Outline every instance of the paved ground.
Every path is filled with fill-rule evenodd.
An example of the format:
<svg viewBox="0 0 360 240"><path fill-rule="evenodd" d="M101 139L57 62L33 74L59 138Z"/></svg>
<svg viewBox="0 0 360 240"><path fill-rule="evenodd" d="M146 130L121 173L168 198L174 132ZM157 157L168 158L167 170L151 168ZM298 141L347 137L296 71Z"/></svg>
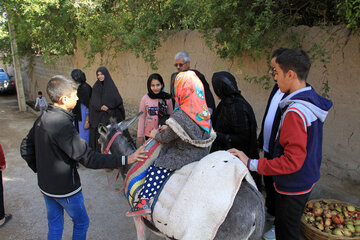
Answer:
<svg viewBox="0 0 360 240"><path fill-rule="evenodd" d="M19 150L19 146L22 139L28 132L37 116L33 111L23 112L18 111L16 95L0 95L0 120L1 124L0 137L0 141L5 152L7 163L7 168L3 174L5 194L5 208L7 213L13 214L13 218L4 228L0 229L0 239L5 240L39 240L46 239L47 229L46 215L44 201L37 185L36 175L28 167L25 161L20 157ZM128 209L128 205L122 195L111 192L107 187L107 182L103 170L91 170L80 167L79 172L82 182L85 204L91 221L88 233L88 240L110 240L114 239L123 240L131 240L136 239L136 231L132 219L125 217L125 213ZM72 231L72 223L70 218L65 213L65 226L63 239L71 239ZM160 238L152 234L147 233L150 240L159 240ZM266 231L270 226L269 222L266 224Z"/></svg>

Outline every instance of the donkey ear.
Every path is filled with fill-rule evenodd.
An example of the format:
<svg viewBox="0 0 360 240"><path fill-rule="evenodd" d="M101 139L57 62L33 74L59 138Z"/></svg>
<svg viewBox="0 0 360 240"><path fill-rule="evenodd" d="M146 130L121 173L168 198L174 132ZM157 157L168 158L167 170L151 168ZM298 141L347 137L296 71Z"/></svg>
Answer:
<svg viewBox="0 0 360 240"><path fill-rule="evenodd" d="M143 113L143 111L140 112L134 117L130 119L123 120L122 122L118 123L118 128L122 131L126 130L129 127L135 123L140 117Z"/></svg>
<svg viewBox="0 0 360 240"><path fill-rule="evenodd" d="M108 128L102 124L99 124L98 131L100 135L106 135L108 132Z"/></svg>

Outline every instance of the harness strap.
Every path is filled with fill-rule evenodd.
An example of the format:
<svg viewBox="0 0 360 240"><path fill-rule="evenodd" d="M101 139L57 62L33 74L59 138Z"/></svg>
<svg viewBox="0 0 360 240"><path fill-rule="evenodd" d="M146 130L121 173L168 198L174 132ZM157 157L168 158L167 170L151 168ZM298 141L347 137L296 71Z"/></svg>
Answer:
<svg viewBox="0 0 360 240"><path fill-rule="evenodd" d="M115 193L121 193L123 190L121 188L118 190L115 189L117 188L113 188L110 183L110 179L109 174L106 169L103 169L105 173L107 180L108 187L110 190L111 191ZM115 169L112 171L117 171L114 183L116 183L118 180L120 175L120 171L119 169Z"/></svg>
<svg viewBox="0 0 360 240"><path fill-rule="evenodd" d="M104 152L104 154L108 154L111 146L113 143L116 137L122 134L123 133L119 131L115 133L109 142ZM104 168L104 170L106 174L108 185L108 187L112 192L119 193L123 190L120 189L119 191L117 191L111 187L110 182L110 180L107 172ZM115 177L115 181L116 183L118 179L120 174L120 170L118 168L117 172L118 170L117 176Z"/></svg>
<svg viewBox="0 0 360 240"><path fill-rule="evenodd" d="M136 227L138 240L144 240L146 239L145 232L145 227L144 223L143 218L142 216L138 216L137 218Z"/></svg>
<svg viewBox="0 0 360 240"><path fill-rule="evenodd" d="M104 152L104 154L108 154L109 151L111 146L114 141L116 137L122 134L123 133L119 131L115 133L109 142Z"/></svg>

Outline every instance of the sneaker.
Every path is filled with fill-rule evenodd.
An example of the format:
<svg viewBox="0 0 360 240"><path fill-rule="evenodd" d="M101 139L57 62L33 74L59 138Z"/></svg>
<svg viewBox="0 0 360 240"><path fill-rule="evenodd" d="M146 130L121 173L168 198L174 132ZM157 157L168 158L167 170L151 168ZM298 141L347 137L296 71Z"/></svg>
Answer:
<svg viewBox="0 0 360 240"><path fill-rule="evenodd" d="M271 229L264 234L263 237L264 240L276 240L275 231L275 227L276 226L272 225Z"/></svg>
<svg viewBox="0 0 360 240"><path fill-rule="evenodd" d="M271 222L275 220L275 216L272 215L267 212L265 213L266 221L267 221Z"/></svg>
<svg viewBox="0 0 360 240"><path fill-rule="evenodd" d="M9 222L12 218L12 215L10 214L5 214L5 217L2 219L6 219L4 221L0 226L0 228L4 227L8 221Z"/></svg>
<svg viewBox="0 0 360 240"><path fill-rule="evenodd" d="M147 198L141 198L139 202L137 202L135 206L128 212L126 214L127 217L131 217L140 216L148 214L152 213L151 212L151 210L149 206L149 199Z"/></svg>

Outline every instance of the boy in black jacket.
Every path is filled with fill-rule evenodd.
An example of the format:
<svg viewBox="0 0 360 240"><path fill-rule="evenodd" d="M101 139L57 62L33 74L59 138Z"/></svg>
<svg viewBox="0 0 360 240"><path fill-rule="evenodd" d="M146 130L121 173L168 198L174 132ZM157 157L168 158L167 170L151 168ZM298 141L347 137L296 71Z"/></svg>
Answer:
<svg viewBox="0 0 360 240"><path fill-rule="evenodd" d="M89 224L89 219L85 207L79 175L76 168L76 164L80 162L86 167L95 169L104 168L116 168L137 161L141 161L147 157L140 155L145 153L143 145L134 153L128 157L124 156L108 155L98 153L91 149L83 139L81 139L73 124L74 116L70 111L75 107L77 100L77 83L62 76L53 76L47 84L47 92L54 106L50 106L35 122L33 127L21 144L21 155L25 159L32 170L37 173L39 187L44 196L47 210L48 226L48 239L61 239L64 225L64 208L70 216L74 224L73 231L73 239L86 239L86 235Z"/></svg>

